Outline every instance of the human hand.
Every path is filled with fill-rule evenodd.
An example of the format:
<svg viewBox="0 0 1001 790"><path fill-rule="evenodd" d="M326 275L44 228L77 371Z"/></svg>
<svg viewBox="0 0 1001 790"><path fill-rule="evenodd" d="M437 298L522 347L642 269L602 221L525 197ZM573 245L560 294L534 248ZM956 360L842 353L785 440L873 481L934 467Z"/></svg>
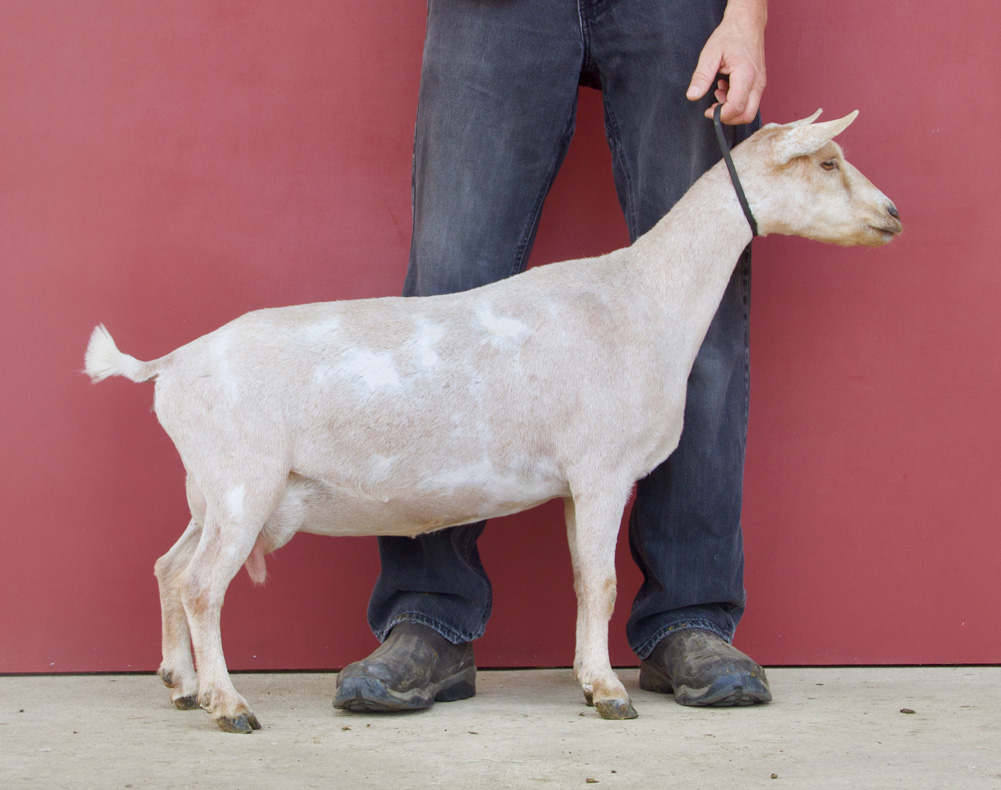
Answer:
<svg viewBox="0 0 1001 790"><path fill-rule="evenodd" d="M766 82L764 55L764 30L767 16L765 0L729 0L723 19L703 48L686 95L689 100L700 100L709 90L718 74L726 75L726 79L718 80L714 94L715 102L704 114L711 119L716 104L722 105L721 121L733 125L749 123L756 117Z"/></svg>

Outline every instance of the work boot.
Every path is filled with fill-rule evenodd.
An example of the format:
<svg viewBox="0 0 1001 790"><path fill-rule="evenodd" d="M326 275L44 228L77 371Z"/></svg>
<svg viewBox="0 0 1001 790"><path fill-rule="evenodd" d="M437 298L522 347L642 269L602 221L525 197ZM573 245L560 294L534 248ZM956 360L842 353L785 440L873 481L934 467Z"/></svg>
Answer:
<svg viewBox="0 0 1001 790"><path fill-rule="evenodd" d="M673 693L677 703L688 706L710 706L719 707L742 706L771 702L772 697L764 670L749 657L712 632L695 628L672 631L660 641L648 658L642 661L640 667L640 685L642 689L660 693Z"/></svg>
<svg viewBox="0 0 1001 790"><path fill-rule="evenodd" d="M385 641L369 657L349 665L338 674L334 707L355 712L388 712L427 709L436 701L456 701L474 696L476 670L471 642L454 645L428 626L410 623L400 623L393 628Z"/></svg>

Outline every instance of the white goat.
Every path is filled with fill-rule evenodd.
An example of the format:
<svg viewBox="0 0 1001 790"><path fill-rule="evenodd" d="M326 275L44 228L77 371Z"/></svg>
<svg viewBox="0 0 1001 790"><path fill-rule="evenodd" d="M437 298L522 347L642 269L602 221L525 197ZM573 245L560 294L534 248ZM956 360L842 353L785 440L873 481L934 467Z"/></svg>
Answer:
<svg viewBox="0 0 1001 790"><path fill-rule="evenodd" d="M155 411L186 466L191 521L178 542L155 564L162 606L163 661L159 672L178 708L203 707L224 730L248 732L261 726L229 677L221 645L220 614L226 588L243 563L256 583L265 577L264 555L284 545L298 530L325 535L413 535L524 510L556 497L563 498L578 604L574 673L587 699L606 718L631 718L637 714L609 662L606 633L616 591L613 556L620 519L633 484L667 458L679 443L689 371L737 260L753 236L722 162L705 174L655 227L629 247L597 258L551 264L469 292L423 298L386 298L295 306L251 312L151 363L120 353L103 325L94 329L86 355L86 372L96 381L118 374L137 382L155 379ZM733 157L761 233L792 234L843 245L882 245L902 229L894 205L849 163L833 140L855 117L813 124L819 112L801 122L767 126L734 150Z"/></svg>

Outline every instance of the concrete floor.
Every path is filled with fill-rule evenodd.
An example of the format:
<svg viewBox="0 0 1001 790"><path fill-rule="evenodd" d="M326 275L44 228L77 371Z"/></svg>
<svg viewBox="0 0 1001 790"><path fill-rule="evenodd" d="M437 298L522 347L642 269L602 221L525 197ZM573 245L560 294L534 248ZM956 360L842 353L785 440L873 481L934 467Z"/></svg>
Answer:
<svg viewBox="0 0 1001 790"><path fill-rule="evenodd" d="M175 711L158 679L151 675L0 677L0 788L297 788L581 788L596 784L606 788L890 788L1001 788L1001 668L769 669L775 703L754 708L706 710L683 708L662 696L638 690L636 670L619 670L641 717L631 721L604 721L585 705L569 670L481 671L476 698L413 714L357 715L332 709L333 674L254 674L233 676L264 726L252 735L223 734L202 711Z"/></svg>

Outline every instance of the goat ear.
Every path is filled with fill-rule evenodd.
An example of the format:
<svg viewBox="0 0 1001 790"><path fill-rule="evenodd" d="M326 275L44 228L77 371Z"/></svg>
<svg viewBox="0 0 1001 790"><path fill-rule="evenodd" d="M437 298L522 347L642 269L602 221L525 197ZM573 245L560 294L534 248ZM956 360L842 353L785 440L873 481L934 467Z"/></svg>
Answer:
<svg viewBox="0 0 1001 790"><path fill-rule="evenodd" d="M821 148L846 129L858 115L858 110L840 119L823 123L809 123L812 119L817 117L819 112L809 119L789 125L786 131L776 142L775 152L777 164L784 164L798 157L808 155Z"/></svg>
<svg viewBox="0 0 1001 790"><path fill-rule="evenodd" d="M799 127L813 124L816 119L822 114L822 109L819 109L809 117L787 124L788 127Z"/></svg>

